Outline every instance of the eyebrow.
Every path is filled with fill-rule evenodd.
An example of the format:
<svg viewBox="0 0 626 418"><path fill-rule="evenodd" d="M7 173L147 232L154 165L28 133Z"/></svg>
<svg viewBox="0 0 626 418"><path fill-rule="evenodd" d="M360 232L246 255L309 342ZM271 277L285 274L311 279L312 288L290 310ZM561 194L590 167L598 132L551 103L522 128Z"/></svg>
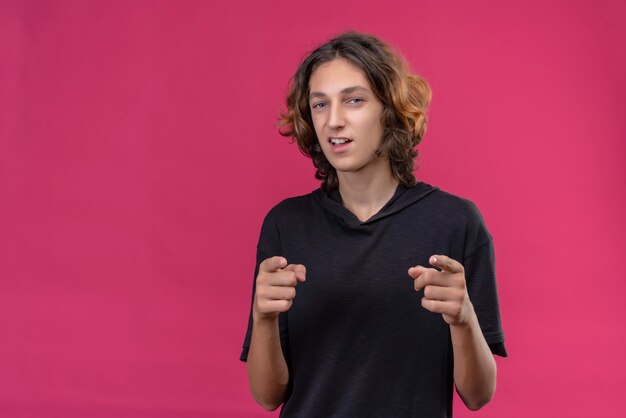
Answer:
<svg viewBox="0 0 626 418"><path fill-rule="evenodd" d="M349 94L357 91L361 91L369 93L370 92L367 88L360 86L356 85L358 86L353 86L347 87L341 90L339 94ZM326 97L326 94L322 92L311 92L309 95L309 100L319 97L319 98Z"/></svg>

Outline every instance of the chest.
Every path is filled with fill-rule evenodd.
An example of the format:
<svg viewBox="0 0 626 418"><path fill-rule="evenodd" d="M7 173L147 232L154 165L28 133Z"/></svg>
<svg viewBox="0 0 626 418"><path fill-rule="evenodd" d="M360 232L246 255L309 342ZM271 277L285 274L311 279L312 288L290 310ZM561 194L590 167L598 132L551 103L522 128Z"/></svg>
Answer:
<svg viewBox="0 0 626 418"><path fill-rule="evenodd" d="M285 257L292 263L304 264L307 269L307 281L298 286L296 299L289 313L290 333L304 328L309 336L313 328L326 335L333 330L339 335L343 332L374 334L378 335L387 334L396 327L399 335L409 329L439 329L443 332L447 332L440 315L430 313L421 308L422 293L414 290L413 281L408 275L408 269L418 264L428 266L428 258L434 254L445 254L460 260L463 253L463 229L452 224L436 223L408 212L387 220L355 228L348 228L328 218L323 225L303 222L287 231L281 231L281 246Z"/></svg>

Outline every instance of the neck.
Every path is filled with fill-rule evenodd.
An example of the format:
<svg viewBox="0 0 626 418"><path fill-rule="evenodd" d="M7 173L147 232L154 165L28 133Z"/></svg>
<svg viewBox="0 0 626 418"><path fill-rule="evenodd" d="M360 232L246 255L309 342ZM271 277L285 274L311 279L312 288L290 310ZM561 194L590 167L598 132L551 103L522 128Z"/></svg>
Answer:
<svg viewBox="0 0 626 418"><path fill-rule="evenodd" d="M394 194L398 185L399 181L392 175L388 160L382 158L378 169L354 172L338 172L339 188L343 206L355 214L360 221L365 221L377 213L389 200Z"/></svg>

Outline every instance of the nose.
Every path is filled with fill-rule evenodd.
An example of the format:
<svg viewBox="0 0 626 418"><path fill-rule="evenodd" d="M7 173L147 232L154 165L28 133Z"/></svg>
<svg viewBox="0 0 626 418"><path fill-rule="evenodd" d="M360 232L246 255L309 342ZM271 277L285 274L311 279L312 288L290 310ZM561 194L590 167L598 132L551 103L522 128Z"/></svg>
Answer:
<svg viewBox="0 0 626 418"><path fill-rule="evenodd" d="M340 129L345 126L345 119L343 111L341 106L336 104L331 106L329 113L328 127L334 130Z"/></svg>

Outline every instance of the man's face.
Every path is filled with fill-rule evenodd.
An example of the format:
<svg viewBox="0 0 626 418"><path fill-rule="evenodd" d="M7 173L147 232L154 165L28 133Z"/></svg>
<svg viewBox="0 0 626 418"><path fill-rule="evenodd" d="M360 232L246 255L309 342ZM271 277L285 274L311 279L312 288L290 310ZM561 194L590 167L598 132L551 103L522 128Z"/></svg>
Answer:
<svg viewBox="0 0 626 418"><path fill-rule="evenodd" d="M309 101L314 128L322 150L325 156L341 177L343 173L356 172L384 167L388 170L388 164L381 164L382 159L376 156L375 152L381 143L383 132L381 121L383 105L373 91L364 72L359 68L344 58L337 58L318 67L311 76L309 87Z"/></svg>

